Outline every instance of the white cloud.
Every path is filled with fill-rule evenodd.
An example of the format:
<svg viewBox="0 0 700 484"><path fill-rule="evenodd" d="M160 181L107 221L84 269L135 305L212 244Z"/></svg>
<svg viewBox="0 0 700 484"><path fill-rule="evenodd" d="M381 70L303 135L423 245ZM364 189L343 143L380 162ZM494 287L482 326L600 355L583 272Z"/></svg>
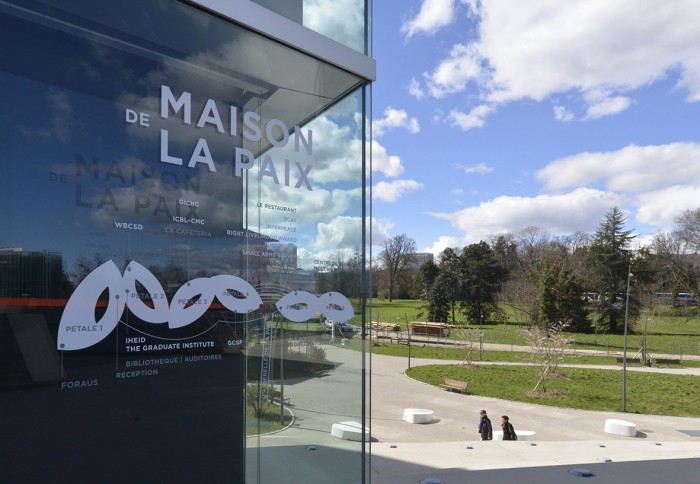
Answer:
<svg viewBox="0 0 700 484"><path fill-rule="evenodd" d="M386 182L382 181L376 184L373 189L373 198L377 200L393 203L408 193L422 189L424 185L413 180L397 180L390 182Z"/></svg>
<svg viewBox="0 0 700 484"><path fill-rule="evenodd" d="M333 252L339 250L344 250L351 251L362 246L360 226L361 228L361 217L339 216L330 220L326 223L317 223L317 237L311 242L310 246L319 250L323 250ZM371 223L372 242L374 246L377 246L390 237L389 232L394 225L389 221L372 218L371 221L368 217L367 222L368 235Z"/></svg>
<svg viewBox="0 0 700 484"><path fill-rule="evenodd" d="M471 4L478 26L478 39L454 45L448 54L425 78L429 93L436 98L464 91L472 84L482 102L506 103L523 99L542 100L556 93L575 93L574 100L585 103L588 119L618 113L628 108L632 101L627 94L668 76L671 71L679 74L677 87L687 91L687 101L700 101L700 52L696 46L700 44L700 31L697 27L697 20L700 16L700 4L695 0L678 0L670 2L627 0L568 0L530 0L526 2L481 2ZM605 92L605 98L599 98L601 90ZM568 110L559 111L562 117Z"/></svg>
<svg viewBox="0 0 700 484"><path fill-rule="evenodd" d="M426 81L429 93L434 97L439 99L451 94L463 91L471 80L479 82L485 78L487 74L482 66L484 60L476 45L472 44L456 44L451 50L448 58L440 62L437 68L431 73L424 73L424 77Z"/></svg>
<svg viewBox="0 0 700 484"><path fill-rule="evenodd" d="M327 223L321 223L317 224L318 235L315 240L311 245L318 249L324 249L331 248L331 250L342 249L351 249L355 247L361 247L361 217L340 216L334 218Z"/></svg>
<svg viewBox="0 0 700 484"><path fill-rule="evenodd" d="M479 163L475 165L470 165L454 164L453 167L463 171L467 174L473 174L484 175L493 172L493 168L489 167L483 163Z"/></svg>
<svg viewBox="0 0 700 484"><path fill-rule="evenodd" d="M364 0L305 0L303 7L303 25L354 49L360 52L364 52Z"/></svg>
<svg viewBox="0 0 700 484"><path fill-rule="evenodd" d="M566 123L573 121L574 117L573 113L570 112L563 106L558 105L553 107L554 114L554 118L559 121Z"/></svg>
<svg viewBox="0 0 700 484"><path fill-rule="evenodd" d="M461 247L467 245L463 243L463 239L458 237L450 236L440 236L432 245L421 250L421 252L429 252L434 254L436 258L435 261L437 264L437 258L446 248L450 248Z"/></svg>
<svg viewBox="0 0 700 484"><path fill-rule="evenodd" d="M605 116L617 114L628 109L632 102L630 98L622 96L617 96L615 97L605 99L595 104L590 105L587 110L584 119L597 119Z"/></svg>
<svg viewBox="0 0 700 484"><path fill-rule="evenodd" d="M398 177L403 173L404 169L399 157L394 155L389 155L384 147L374 140L372 142L372 168L373 172L379 172L388 177Z"/></svg>
<svg viewBox="0 0 700 484"><path fill-rule="evenodd" d="M380 219L372 218L371 225L372 245L376 247L380 246L383 242L391 237L390 234L391 229L394 227L394 223L389 220L385 219Z"/></svg>
<svg viewBox="0 0 700 484"><path fill-rule="evenodd" d="M71 131L75 124L72 118L73 109L69 97L65 91L51 87L47 91L46 95L48 108L51 113L47 126L40 128L35 128L31 129L23 126L18 126L19 131L25 136L29 138L39 138L64 142L69 140Z"/></svg>
<svg viewBox="0 0 700 484"><path fill-rule="evenodd" d="M418 33L424 33L429 35L433 35L441 28L449 24L453 21L455 12L454 0L424 0L417 16L407 21L402 25L401 30L408 38Z"/></svg>
<svg viewBox="0 0 700 484"><path fill-rule="evenodd" d="M452 110L449 115L448 119L465 131L473 128L482 127L485 125L485 117L493 111L492 106L481 105L474 108L467 114L457 110Z"/></svg>
<svg viewBox="0 0 700 484"><path fill-rule="evenodd" d="M408 90L409 94L419 100L425 96L425 93L421 87L419 82L415 78L411 78L408 86Z"/></svg>
<svg viewBox="0 0 700 484"><path fill-rule="evenodd" d="M537 226L545 228L555 234L570 234L580 230L594 230L602 217L612 206L622 206L624 199L617 194L584 188L580 188L572 192L561 195L540 195L532 198L501 196L476 206L449 213L430 213L435 217L449 221L452 226L465 233L463 244L486 239L490 235L507 232L530 226Z"/></svg>
<svg viewBox="0 0 700 484"><path fill-rule="evenodd" d="M640 195L637 199L637 203L638 207L635 219L637 223L653 225L667 228L672 225L676 217L686 210L694 210L700 207L700 186L674 186L659 190L651 191Z"/></svg>
<svg viewBox="0 0 700 484"><path fill-rule="evenodd" d="M416 117L410 118L405 110L389 107L384 110L384 118L373 121L372 126L374 135L378 137L383 135L387 129L396 128L404 128L414 135L420 131L420 126Z"/></svg>
<svg viewBox="0 0 700 484"><path fill-rule="evenodd" d="M689 180L700 180L700 143L673 143L658 146L641 146L631 145L616 151L608 152L586 152L553 161L536 173L536 177L545 183L548 188L553 189L576 188L601 182L606 189L622 192L635 193L685 183Z"/></svg>

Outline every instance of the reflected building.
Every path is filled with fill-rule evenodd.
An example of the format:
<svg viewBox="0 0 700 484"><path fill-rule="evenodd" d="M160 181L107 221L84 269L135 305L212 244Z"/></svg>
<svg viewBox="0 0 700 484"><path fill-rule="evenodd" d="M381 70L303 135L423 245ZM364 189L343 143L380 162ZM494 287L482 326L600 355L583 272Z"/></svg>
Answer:
<svg viewBox="0 0 700 484"><path fill-rule="evenodd" d="M17 247L13 249L0 249L0 298L24 298L57 299L63 297L63 267L61 254L56 252L40 251L29 252Z"/></svg>
<svg viewBox="0 0 700 484"><path fill-rule="evenodd" d="M0 199L6 210L0 240L0 479L4 482L60 481L71 482L140 480L178 482L368 482L368 436L363 430L358 440L337 439L330 431L334 423L352 421L364 429L368 405L365 353L328 343L320 319L351 320L357 327L365 322L365 300L351 304L344 287L360 293L368 284L363 271L318 283L312 265L305 267L301 260L325 260L329 252L358 250L364 268L369 237L363 229L369 208L367 180L372 166L367 147L371 82L376 64L369 56L369 1L344 2L342 16L335 2L294 0L167 0L162 2L50 0L9 0L0 2L0 80L4 92L0 125ZM346 247L332 246L322 230L342 218ZM324 447L325 465L306 449L312 445ZM342 360L343 377L332 372Z"/></svg>

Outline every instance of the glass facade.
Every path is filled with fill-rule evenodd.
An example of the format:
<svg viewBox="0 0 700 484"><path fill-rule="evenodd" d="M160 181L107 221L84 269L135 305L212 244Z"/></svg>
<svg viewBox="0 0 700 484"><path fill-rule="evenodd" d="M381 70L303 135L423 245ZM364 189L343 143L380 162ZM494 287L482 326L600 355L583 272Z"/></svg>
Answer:
<svg viewBox="0 0 700 484"><path fill-rule="evenodd" d="M368 41L367 15L369 10L368 0L252 0L252 1L281 15L359 52L366 54L369 52Z"/></svg>
<svg viewBox="0 0 700 484"><path fill-rule="evenodd" d="M366 480L366 374L364 332L369 158L366 152L368 78L251 30L194 2L160 1L0 0L0 81L3 91L0 125L0 200L5 208L0 239L0 479L4 482L64 481L143 482L361 482ZM297 23L322 3L304 1L299 11L284 16ZM363 20L360 44L365 45L364 2L350 2Z"/></svg>

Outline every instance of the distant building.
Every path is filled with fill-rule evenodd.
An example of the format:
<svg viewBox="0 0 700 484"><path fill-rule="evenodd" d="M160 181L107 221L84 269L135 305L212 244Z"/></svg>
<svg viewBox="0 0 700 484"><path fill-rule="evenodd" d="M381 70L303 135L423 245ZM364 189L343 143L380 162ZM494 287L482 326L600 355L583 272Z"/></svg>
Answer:
<svg viewBox="0 0 700 484"><path fill-rule="evenodd" d="M415 265L412 265L412 268L420 269L421 266L426 263L430 261L430 262L434 261L434 256L432 253L426 252L424 253L416 253L415 256Z"/></svg>

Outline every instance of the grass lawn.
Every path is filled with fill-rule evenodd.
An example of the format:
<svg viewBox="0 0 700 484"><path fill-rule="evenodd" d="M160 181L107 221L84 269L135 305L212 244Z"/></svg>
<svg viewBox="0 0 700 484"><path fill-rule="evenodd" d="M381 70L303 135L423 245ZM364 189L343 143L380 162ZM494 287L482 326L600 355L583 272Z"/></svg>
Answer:
<svg viewBox="0 0 700 484"><path fill-rule="evenodd" d="M406 321L410 322L415 321L423 321L427 320L418 316L419 307L427 303L421 300L394 300L390 302L386 299L373 299L371 302L371 315L372 321L376 321L401 324L403 330L407 329Z"/></svg>
<svg viewBox="0 0 700 484"><path fill-rule="evenodd" d="M462 361L465 357L466 349L456 348L448 346L425 346L413 344L410 349L412 358L424 358ZM478 348L472 352L472 361L476 363L485 362L513 362L528 363L530 359L530 353L519 351L504 351L482 350L480 359ZM582 354L564 356L563 363L593 365L622 365L616 361L616 356L595 356ZM408 346L394 343L383 342L378 345L373 345L371 349L372 353L408 358ZM682 367L700 367L700 361L694 360L683 360ZM361 339L356 337L350 341L350 346L360 350ZM631 361L632 354L628 353L630 359L628 366L639 365Z"/></svg>
<svg viewBox="0 0 700 484"><path fill-rule="evenodd" d="M643 313L637 321L630 321L627 345L633 356L643 345L643 334L646 328L648 350L652 355L656 353L672 354L681 356L688 354L700 355L700 319L696 311L692 314L669 310L663 316L653 316ZM419 307L427 303L420 300L395 300L391 302L384 299L372 299L371 321L399 323L403 331L407 329L406 322L426 320L426 317L418 317ZM506 324L486 321L480 327L484 332L484 342L517 346L524 345L525 340L518 330L525 328L527 324L522 314L510 305L502 305L508 317ZM574 342L573 347L583 349L591 349L612 354L620 352L624 347L623 334L594 334L570 333L569 335ZM455 339L455 331L450 338ZM461 316L456 313L458 321ZM472 329L478 327L471 324Z"/></svg>
<svg viewBox="0 0 700 484"><path fill-rule="evenodd" d="M485 365L475 367L463 367L455 365L435 365L414 367L406 372L410 377L436 386L446 377L469 382L469 394L516 401L588 410L621 411L621 371L561 368L568 378L553 378L548 380L548 390L561 391L561 396L544 398L528 396L538 380L537 370L530 367ZM627 372L627 411L631 413L652 414L688 417L697 417L700 413L697 403L700 399L700 387L696 376Z"/></svg>
<svg viewBox="0 0 700 484"><path fill-rule="evenodd" d="M288 411L284 411L284 421L282 421L280 407L273 404L264 404L262 413L259 418L255 415L254 409L250 407L246 407L246 424L247 422L246 434L249 436L274 432L283 429L291 423L292 417Z"/></svg>

